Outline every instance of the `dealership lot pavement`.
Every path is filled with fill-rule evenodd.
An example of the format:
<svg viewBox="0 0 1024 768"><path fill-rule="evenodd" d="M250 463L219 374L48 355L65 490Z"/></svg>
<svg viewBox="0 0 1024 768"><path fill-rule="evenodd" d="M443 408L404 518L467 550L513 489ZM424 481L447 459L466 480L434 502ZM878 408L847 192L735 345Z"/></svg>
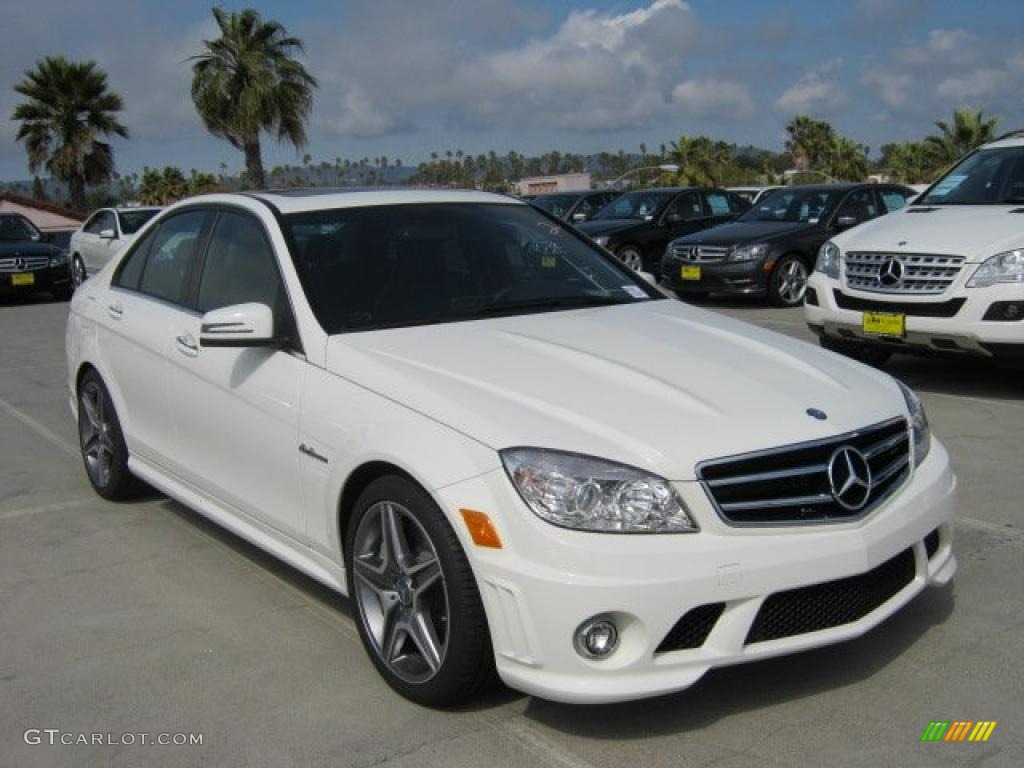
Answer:
<svg viewBox="0 0 1024 768"><path fill-rule="evenodd" d="M547 766L551 768L786 765L1019 766L1024 746L1024 525L1024 377L970 361L898 359L888 368L921 393L936 434L948 445L960 480L961 503L956 546L961 568L951 588L927 591L890 621L860 640L796 656L712 672L687 692L654 700L594 708L569 707L501 690L464 712L420 710L390 692L361 650L348 602L159 494L127 504L108 504L91 492L79 459L64 385L63 334L66 303L0 301L0 766L142 765ZM105 745L52 746L25 742L27 729L55 729L68 734L121 734L202 733L201 745ZM766 309L753 302L707 302L706 307L809 341L799 311ZM996 720L998 725L987 743L919 743L920 735L931 720Z"/></svg>

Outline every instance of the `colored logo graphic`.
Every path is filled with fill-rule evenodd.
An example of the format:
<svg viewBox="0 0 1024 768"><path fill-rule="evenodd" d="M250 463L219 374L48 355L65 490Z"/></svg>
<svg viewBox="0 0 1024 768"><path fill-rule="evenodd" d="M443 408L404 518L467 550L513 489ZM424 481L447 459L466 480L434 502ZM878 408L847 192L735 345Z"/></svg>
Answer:
<svg viewBox="0 0 1024 768"><path fill-rule="evenodd" d="M983 742L988 741L998 721L933 721L928 724L921 737L921 742L935 742L939 741L956 742L968 741L977 742Z"/></svg>

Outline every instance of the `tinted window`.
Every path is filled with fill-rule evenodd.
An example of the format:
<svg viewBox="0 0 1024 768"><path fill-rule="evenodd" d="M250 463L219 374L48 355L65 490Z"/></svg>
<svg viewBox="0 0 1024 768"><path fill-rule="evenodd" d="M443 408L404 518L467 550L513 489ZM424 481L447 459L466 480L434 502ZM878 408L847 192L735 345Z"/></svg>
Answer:
<svg viewBox="0 0 1024 768"><path fill-rule="evenodd" d="M26 219L19 215L8 215L6 216L0 216L0 241L9 242L37 241L41 239L39 231Z"/></svg>
<svg viewBox="0 0 1024 768"><path fill-rule="evenodd" d="M728 196L728 200L731 213L738 214L747 211L751 206L751 202L740 195L730 193Z"/></svg>
<svg viewBox="0 0 1024 768"><path fill-rule="evenodd" d="M569 211L579 198L578 194L571 194L569 195L547 195L535 197L531 202L534 205L560 218L567 218Z"/></svg>
<svg viewBox="0 0 1024 768"><path fill-rule="evenodd" d="M677 215L683 220L690 220L702 217L703 213L699 197L696 193L691 192L682 194L674 200L667 211L667 215Z"/></svg>
<svg viewBox="0 0 1024 768"><path fill-rule="evenodd" d="M858 224L876 217L880 214L873 190L867 189L850 194L839 209L836 217L853 217Z"/></svg>
<svg viewBox="0 0 1024 768"><path fill-rule="evenodd" d="M139 282L145 264L147 253L155 237L156 230L151 230L145 237L138 242L118 267L112 282L117 286L133 290L138 290Z"/></svg>
<svg viewBox="0 0 1024 768"><path fill-rule="evenodd" d="M103 215L103 211L95 213L83 227L84 232L92 234L98 234L101 229L101 223Z"/></svg>
<svg viewBox="0 0 1024 768"><path fill-rule="evenodd" d="M594 218L603 220L610 219L650 219L663 209L673 196L671 192L655 190L642 190L644 191L630 192L622 195L599 211Z"/></svg>
<svg viewBox="0 0 1024 768"><path fill-rule="evenodd" d="M123 234L135 234L141 227L158 213L158 210L153 209L151 210L142 210L124 211L120 212L120 218L121 230Z"/></svg>
<svg viewBox="0 0 1024 768"><path fill-rule="evenodd" d="M793 188L778 190L765 197L740 217L741 221L768 221L816 224L832 212L842 196L842 192L834 189Z"/></svg>
<svg viewBox="0 0 1024 768"><path fill-rule="evenodd" d="M199 286L198 309L202 312L243 303L256 302L275 308L284 301L283 291L273 252L258 221L244 214L224 212L217 219L207 250Z"/></svg>
<svg viewBox="0 0 1024 768"><path fill-rule="evenodd" d="M157 231L148 255L139 285L139 290L152 296L176 303L182 302L186 281L192 261L199 244L200 235L207 216L206 211L191 211L170 218L162 222Z"/></svg>
<svg viewBox="0 0 1024 768"><path fill-rule="evenodd" d="M908 198L912 196L912 193L897 189L884 189L880 191L887 212L891 212L899 209L905 207Z"/></svg>
<svg viewBox="0 0 1024 768"><path fill-rule="evenodd" d="M711 215L716 216L728 215L733 212L728 197L725 193L709 192L706 196Z"/></svg>
<svg viewBox="0 0 1024 768"><path fill-rule="evenodd" d="M657 293L602 250L568 231L530 206L511 204L431 204L349 208L287 215L284 224L294 243L294 256L305 289L319 321L329 333L456 321L661 298Z"/></svg>

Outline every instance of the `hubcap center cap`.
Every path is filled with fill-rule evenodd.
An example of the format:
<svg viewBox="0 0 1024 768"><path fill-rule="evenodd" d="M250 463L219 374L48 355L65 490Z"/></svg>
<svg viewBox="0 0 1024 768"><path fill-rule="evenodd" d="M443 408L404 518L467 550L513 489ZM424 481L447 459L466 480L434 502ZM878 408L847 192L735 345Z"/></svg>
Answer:
<svg viewBox="0 0 1024 768"><path fill-rule="evenodd" d="M412 580L406 576L401 576L396 583L396 589L401 603L404 608L408 608L412 606L414 595L414 588Z"/></svg>

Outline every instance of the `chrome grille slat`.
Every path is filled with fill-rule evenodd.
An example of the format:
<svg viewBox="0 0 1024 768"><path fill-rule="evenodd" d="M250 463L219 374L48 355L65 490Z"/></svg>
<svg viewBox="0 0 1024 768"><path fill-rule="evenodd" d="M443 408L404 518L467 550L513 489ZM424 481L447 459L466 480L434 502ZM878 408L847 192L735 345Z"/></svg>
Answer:
<svg viewBox="0 0 1024 768"><path fill-rule="evenodd" d="M907 419L898 417L862 429L828 438L703 462L697 466L697 475L720 517L730 526L806 525L856 520L864 516L901 488L910 475L910 434ZM849 447L855 449L866 459L872 477L871 488L862 508L852 510L836 501L829 474L829 467L838 450Z"/></svg>
<svg viewBox="0 0 1024 768"><path fill-rule="evenodd" d="M849 252L843 257L845 281L848 288L876 293L934 295L944 293L959 275L965 260L963 256L888 253L884 252ZM903 272L902 280L893 285L886 285L880 279L882 267L891 260L901 263Z"/></svg>
<svg viewBox="0 0 1024 768"><path fill-rule="evenodd" d="M26 256L24 257L9 257L0 259L0 273L12 273L26 271L30 271L46 267L49 262L49 258L45 256ZM23 263L22 267L16 266L19 261Z"/></svg>
<svg viewBox="0 0 1024 768"><path fill-rule="evenodd" d="M675 260L693 263L711 263L723 261L728 253L728 247L679 244L670 246L670 254Z"/></svg>

